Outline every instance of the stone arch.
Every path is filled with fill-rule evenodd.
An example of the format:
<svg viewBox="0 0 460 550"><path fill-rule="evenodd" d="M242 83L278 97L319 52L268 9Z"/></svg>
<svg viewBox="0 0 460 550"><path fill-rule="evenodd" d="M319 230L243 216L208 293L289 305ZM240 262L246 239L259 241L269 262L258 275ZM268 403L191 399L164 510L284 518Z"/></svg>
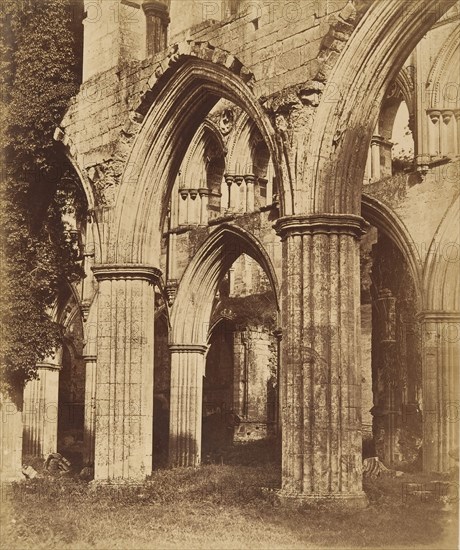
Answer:
<svg viewBox="0 0 460 550"><path fill-rule="evenodd" d="M369 411L372 425L372 437L366 439L367 448L391 467L419 467L422 424L420 406L422 399L422 352L418 317L422 309L422 262L420 258L420 248L416 246L405 224L391 208L374 198L363 195L362 215L377 231L378 236L371 233L372 245L370 276L370 298L367 302L365 333L370 344L363 367L363 377L372 374L371 407ZM387 412L390 408L400 415L411 414L410 419L399 423Z"/></svg>
<svg viewBox="0 0 460 550"><path fill-rule="evenodd" d="M379 133L386 139L390 140L398 110L402 102L406 103L409 114L409 121L414 115L412 95L408 95L407 90L404 90L401 86L401 80L398 78L392 83L387 91L380 110L379 117Z"/></svg>
<svg viewBox="0 0 460 550"><path fill-rule="evenodd" d="M235 260L244 252L255 259L265 271L270 281L279 308L279 290L274 269L270 259L263 246L253 235L236 226L225 224L217 229L203 244L188 266L182 279L171 312L171 404L169 448L169 461L172 466L197 466L201 459L203 377L205 370L206 353L208 349L207 342L211 312L218 284ZM187 413L184 418L185 409Z"/></svg>
<svg viewBox="0 0 460 550"><path fill-rule="evenodd" d="M59 126L54 133L54 140L62 143L66 157L74 169L81 183L87 202L88 210L92 211L97 205L93 187L86 173L82 168L84 165L83 160L72 140Z"/></svg>
<svg viewBox="0 0 460 550"><path fill-rule="evenodd" d="M175 175L194 134L207 114L219 99L223 97L243 107L256 123L276 158L273 128L251 90L248 72L237 59L223 51L205 44L187 42L188 53L178 53L183 46L177 46L177 52L166 60L167 68L161 75L148 82L153 88L145 94L140 110L148 113L138 134L126 164L115 209L110 245L106 261L137 263L158 263L166 200L170 193ZM164 65L157 67L156 74L160 74Z"/></svg>
<svg viewBox="0 0 460 550"><path fill-rule="evenodd" d="M273 158L277 158L273 129L265 113L253 94L250 86L252 76L234 56L204 43L189 42L175 46L172 54L159 65L138 110L142 114L148 113L134 143L123 174L112 225L109 249L105 261L121 263L144 263L156 265L160 254L160 239L167 202L177 170L194 134L210 109L222 96L245 109L258 126L271 151ZM282 204L288 204L288 191L282 198Z"/></svg>
<svg viewBox="0 0 460 550"><path fill-rule="evenodd" d="M403 63L423 36L431 27L455 2L450 0L441 3L436 0L417 0L409 4L394 1L373 3L361 20L339 56L330 75L314 120L304 164L304 192L301 208L309 212L352 213L359 212L362 184L369 142L377 119L382 99L388 85L400 70Z"/></svg>
<svg viewBox="0 0 460 550"><path fill-rule="evenodd" d="M202 174L196 174L196 167L191 166L200 156L204 158L206 151L213 142L219 149L223 157L227 151L221 135L213 122L209 120L205 120L193 138L186 155L183 164L186 174L193 173L194 178L198 177Z"/></svg>
<svg viewBox="0 0 460 550"><path fill-rule="evenodd" d="M459 220L460 212L460 197L457 196L438 227L427 254L424 269L424 310L420 316L422 327L423 357L423 376L424 444L423 459L424 469L428 471L448 471L458 463L458 447L459 443L458 430L458 365L460 354L459 328L460 324L460 276L458 268L458 257L460 249Z"/></svg>
<svg viewBox="0 0 460 550"><path fill-rule="evenodd" d="M424 303L424 309L428 311L443 311L460 312L460 277L458 267L460 248L459 222L460 216L460 197L458 196L450 207L440 224L429 247L423 271Z"/></svg>
<svg viewBox="0 0 460 550"><path fill-rule="evenodd" d="M229 172L231 173L239 170L239 173L251 173L252 171L250 166L251 162L250 141L255 129L255 123L248 117L246 113L242 113L237 123L229 141L228 148L228 164ZM237 166L236 159L238 159L238 168Z"/></svg>
<svg viewBox="0 0 460 550"><path fill-rule="evenodd" d="M407 228L402 220L388 207L375 198L367 195L363 193L362 198L361 212L366 221L367 221L386 234L394 243L400 251L407 262L410 270L417 294L419 309L422 310L422 264L419 253Z"/></svg>
<svg viewBox="0 0 460 550"><path fill-rule="evenodd" d="M442 46L436 59L432 67L426 83L427 87L435 86L431 97L431 102L430 107L434 109L441 107L445 107L441 93L444 84L448 84L452 75L456 74L457 63L453 58L460 45L460 23L455 26L452 32L447 38ZM452 107L447 105L447 108Z"/></svg>
<svg viewBox="0 0 460 550"><path fill-rule="evenodd" d="M244 253L250 256L258 262L269 278L275 296L278 309L279 309L279 288L275 271L270 258L260 241L246 231L233 225L224 224L207 239L190 263L180 283L178 291L171 313L171 338L174 344L189 344L206 345L214 296L219 282L237 258Z"/></svg>

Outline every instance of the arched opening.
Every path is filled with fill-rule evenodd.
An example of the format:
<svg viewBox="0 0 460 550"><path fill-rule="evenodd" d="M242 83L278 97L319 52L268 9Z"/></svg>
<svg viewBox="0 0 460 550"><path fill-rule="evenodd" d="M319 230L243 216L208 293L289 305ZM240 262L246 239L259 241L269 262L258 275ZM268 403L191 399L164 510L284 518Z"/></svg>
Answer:
<svg viewBox="0 0 460 550"><path fill-rule="evenodd" d="M267 442L277 435L278 352L276 300L267 277L257 262L243 253L233 264L220 283L212 313L203 390L203 423L202 444L204 461L212 461L224 456L242 444L254 442Z"/></svg>
<svg viewBox="0 0 460 550"><path fill-rule="evenodd" d="M423 441L422 358L422 337L419 317L421 310L420 265L412 244L403 225L392 212L374 199L363 195L362 214L372 224L361 242L361 301L363 353L362 357L363 457L376 456L388 467L404 470L419 470L422 466Z"/></svg>
<svg viewBox="0 0 460 550"><path fill-rule="evenodd" d="M259 208L271 205L278 201L278 191L272 163L269 151L265 143L261 137L256 135L252 147L251 153L253 169L258 185L259 192L256 195L255 207Z"/></svg>
<svg viewBox="0 0 460 550"><path fill-rule="evenodd" d="M422 469L422 374L421 333L418 318L419 310L419 299L408 262L391 238L372 225L361 244L361 303L362 343L362 397L363 457L377 456L388 467L398 469Z"/></svg>
<svg viewBox="0 0 460 550"><path fill-rule="evenodd" d="M225 168L225 160L223 155L218 156L207 156L206 177L206 186L209 196L207 208L209 213L208 216L208 220L213 219L219 216L221 212L221 189Z"/></svg>
<svg viewBox="0 0 460 550"><path fill-rule="evenodd" d="M277 157L271 124L247 85L227 68L207 61L184 56L177 64L178 68L170 78L160 77L155 88L155 96L150 108L142 105L138 108L143 111L149 109L147 117L138 136L126 165L116 206L113 235L114 246L109 248L115 255L107 261L147 262L151 265L158 264L161 250L160 238L167 210L168 201L182 161L193 138L206 116L222 97L244 110L255 123L270 151L272 159ZM140 185L132 186L132 181L137 181ZM274 171L280 170L274 162ZM285 197L280 196L281 205Z"/></svg>
<svg viewBox="0 0 460 550"><path fill-rule="evenodd" d="M410 116L406 101L401 101L395 116L394 122L391 135L391 141L393 145L391 153L391 171L392 175L407 172L414 169L415 151L414 149L415 145L414 140L410 126Z"/></svg>
<svg viewBox="0 0 460 550"><path fill-rule="evenodd" d="M414 121L414 112L410 110L397 79L389 87L382 103L378 120L374 130L369 149L364 178L364 184L373 183L400 173L406 173L414 169L415 151L415 144L413 135ZM410 99L412 104L414 99L411 95Z"/></svg>
<svg viewBox="0 0 460 550"><path fill-rule="evenodd" d="M171 395L170 458L172 464L198 464L201 459L201 442L205 460L214 460L235 443L269 438L276 433L276 407L273 402L278 368L278 346L274 332L278 321L278 289L271 261L262 244L242 229L226 225L216 230L201 247L188 267L180 283L172 310L171 357L172 372ZM193 421L185 428L175 416L183 405L193 411ZM183 383L184 372L195 373L189 382Z"/></svg>

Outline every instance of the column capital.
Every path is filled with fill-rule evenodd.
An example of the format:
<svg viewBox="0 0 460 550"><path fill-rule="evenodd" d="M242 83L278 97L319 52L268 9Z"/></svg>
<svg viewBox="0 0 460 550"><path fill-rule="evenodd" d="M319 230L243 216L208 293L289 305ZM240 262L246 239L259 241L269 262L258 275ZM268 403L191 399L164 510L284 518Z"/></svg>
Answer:
<svg viewBox="0 0 460 550"><path fill-rule="evenodd" d="M434 310L425 310L418 313L417 317L419 321L437 322L446 321L456 322L460 322L460 312L456 311Z"/></svg>
<svg viewBox="0 0 460 550"><path fill-rule="evenodd" d="M321 234L337 234L342 235L347 234L356 238L360 238L367 231L369 224L360 216L348 214L326 214L297 215L281 217L274 223L274 229L283 241L288 235Z"/></svg>
<svg viewBox="0 0 460 550"><path fill-rule="evenodd" d="M431 121L435 124L439 121L441 115L441 111L437 110L427 110L428 115Z"/></svg>
<svg viewBox="0 0 460 550"><path fill-rule="evenodd" d="M196 353L204 355L208 351L208 346L204 345L196 344L169 344L169 348L171 352L178 353Z"/></svg>
<svg viewBox="0 0 460 550"><path fill-rule="evenodd" d="M100 264L92 267L93 274L98 281L123 279L140 280L146 280L151 283L158 284L162 274L161 270L152 266L141 264Z"/></svg>
<svg viewBox="0 0 460 550"><path fill-rule="evenodd" d="M95 355L84 355L83 357L83 361L86 363L92 362L96 362L97 358L97 356Z"/></svg>

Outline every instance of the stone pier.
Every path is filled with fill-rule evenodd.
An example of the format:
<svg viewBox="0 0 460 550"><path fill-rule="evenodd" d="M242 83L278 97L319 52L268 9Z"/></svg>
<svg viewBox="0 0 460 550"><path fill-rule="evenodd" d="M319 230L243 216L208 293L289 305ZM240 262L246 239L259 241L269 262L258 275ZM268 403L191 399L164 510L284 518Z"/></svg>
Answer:
<svg viewBox="0 0 460 550"><path fill-rule="evenodd" d="M0 443L1 447L0 458L0 482L2 483L24 479L21 472L22 466L22 452L23 430L22 414L20 408L21 403L14 400L10 396L5 393L0 393L0 411L1 415L0 424Z"/></svg>
<svg viewBox="0 0 460 550"><path fill-rule="evenodd" d="M324 214L301 217L285 217L278 220L276 228L283 242L283 287L282 291L283 339L280 383L282 435L282 486L279 496L284 501L298 503L305 501L338 503L355 506L365 506L366 498L362 489L362 461L360 335L359 239L364 230L364 220L357 216Z"/></svg>
<svg viewBox="0 0 460 550"><path fill-rule="evenodd" d="M62 350L58 350L54 357L48 357L44 362L37 364L37 378L27 382L24 391L23 414L23 454L47 459L45 458L51 453L57 452L58 408L59 382L59 372L62 367Z"/></svg>
<svg viewBox="0 0 460 550"><path fill-rule="evenodd" d="M159 281L160 271L154 267L141 265L99 265L92 268L99 283L98 314L96 391L97 399L97 410L95 430L95 481L141 481L152 472L152 448L154 341L154 284Z"/></svg>
<svg viewBox="0 0 460 550"><path fill-rule="evenodd" d="M423 462L424 470L430 472L447 472L452 468L458 467L459 430L459 399L458 395L459 381L460 339L460 314L456 312L438 311L429 311L421 314L423 349L422 361L423 369L423 435L424 443Z"/></svg>
<svg viewBox="0 0 460 550"><path fill-rule="evenodd" d="M171 391L170 414L169 461L172 467L185 466L199 466L201 459L202 409L203 383L203 378L205 371L205 354L208 346L193 344L170 345L171 357Z"/></svg>

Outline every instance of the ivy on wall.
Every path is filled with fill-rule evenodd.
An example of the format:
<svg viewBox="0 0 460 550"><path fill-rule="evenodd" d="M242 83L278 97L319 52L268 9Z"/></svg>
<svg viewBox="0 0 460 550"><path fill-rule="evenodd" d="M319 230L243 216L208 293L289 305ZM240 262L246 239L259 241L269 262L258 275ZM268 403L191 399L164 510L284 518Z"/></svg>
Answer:
<svg viewBox="0 0 460 550"><path fill-rule="evenodd" d="M19 2L2 2L0 25L0 69L1 73L0 124L1 166L0 199L1 203L0 294L1 325L0 344L1 390L21 396L24 382L36 376L36 364L52 354L61 336L60 327L51 314L62 285L78 280L83 275L79 260L62 218L63 214L72 209L80 219L84 214L85 201L77 178L59 146L53 140L53 133L65 112L70 98L77 93L80 79L81 18L80 3L70 0L23 0Z"/></svg>

